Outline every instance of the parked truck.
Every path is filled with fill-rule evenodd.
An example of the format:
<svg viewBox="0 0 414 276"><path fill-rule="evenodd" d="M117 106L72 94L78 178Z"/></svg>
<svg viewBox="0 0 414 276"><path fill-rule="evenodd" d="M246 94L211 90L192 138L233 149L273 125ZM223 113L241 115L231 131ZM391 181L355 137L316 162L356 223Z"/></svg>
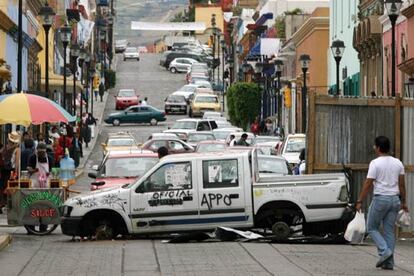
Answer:
<svg viewBox="0 0 414 276"><path fill-rule="evenodd" d="M348 204L348 182L344 174L328 174L288 176L260 179L257 163L257 155L254 151L236 151L206 154L191 153L164 157L150 170L134 183L117 188L103 190L77 196L67 200L63 206L62 229L64 235L90 237L104 231L106 237L112 238L120 234L147 234L173 232L208 230L223 226L245 229L259 228L273 234L277 239L287 239L295 228L301 227L304 235L314 234L323 235L329 233L339 233L345 229L341 219Z"/></svg>

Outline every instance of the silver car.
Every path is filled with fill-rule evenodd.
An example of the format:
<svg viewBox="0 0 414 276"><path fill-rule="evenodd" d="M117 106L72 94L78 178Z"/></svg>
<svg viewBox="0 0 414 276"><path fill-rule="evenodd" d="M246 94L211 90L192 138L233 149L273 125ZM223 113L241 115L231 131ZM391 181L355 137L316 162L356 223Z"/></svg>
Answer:
<svg viewBox="0 0 414 276"><path fill-rule="evenodd" d="M140 60L139 53L138 49L135 47L127 47L123 54L123 60L126 61L128 59L136 59L138 61Z"/></svg>
<svg viewBox="0 0 414 276"><path fill-rule="evenodd" d="M169 67L169 71L172 73L183 72L188 72L191 68L191 66L192 64L197 62L196 60L189 58L176 58L170 63Z"/></svg>

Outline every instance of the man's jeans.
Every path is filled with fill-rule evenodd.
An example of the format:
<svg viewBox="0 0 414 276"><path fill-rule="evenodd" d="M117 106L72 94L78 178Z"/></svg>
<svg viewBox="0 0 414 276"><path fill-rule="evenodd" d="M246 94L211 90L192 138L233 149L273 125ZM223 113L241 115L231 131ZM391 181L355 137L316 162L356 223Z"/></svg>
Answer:
<svg viewBox="0 0 414 276"><path fill-rule="evenodd" d="M398 195L393 196L377 195L374 196L368 212L367 225L367 231L375 243L377 247L379 256L387 255L390 253L394 254L395 242L395 224L398 212L400 209L400 200ZM393 257L385 265L393 267L394 263ZM383 235L378 231L382 222L383 228Z"/></svg>

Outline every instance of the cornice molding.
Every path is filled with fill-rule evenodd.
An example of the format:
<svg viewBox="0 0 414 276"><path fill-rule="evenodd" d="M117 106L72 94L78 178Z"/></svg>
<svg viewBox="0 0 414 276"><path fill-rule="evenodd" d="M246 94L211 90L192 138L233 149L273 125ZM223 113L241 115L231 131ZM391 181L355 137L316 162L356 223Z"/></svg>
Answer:
<svg viewBox="0 0 414 276"><path fill-rule="evenodd" d="M401 14L405 16L407 18L413 17L414 15L414 3L412 4L406 8L401 11Z"/></svg>
<svg viewBox="0 0 414 276"><path fill-rule="evenodd" d="M295 32L291 38L291 40L296 44L294 45L299 45L304 39L311 35L314 31L319 30L328 30L329 32L329 17L310 17L299 29L296 33Z"/></svg>
<svg viewBox="0 0 414 276"><path fill-rule="evenodd" d="M2 29L6 32L7 32L14 27L17 26L9 16L1 10L0 11L0 29Z"/></svg>

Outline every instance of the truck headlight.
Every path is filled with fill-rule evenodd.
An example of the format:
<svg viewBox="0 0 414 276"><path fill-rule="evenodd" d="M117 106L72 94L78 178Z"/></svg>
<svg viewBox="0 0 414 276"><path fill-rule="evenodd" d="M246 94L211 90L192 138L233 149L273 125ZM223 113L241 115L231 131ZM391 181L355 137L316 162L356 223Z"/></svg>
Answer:
<svg viewBox="0 0 414 276"><path fill-rule="evenodd" d="M72 213L73 208L72 206L64 205L62 209L62 216L66 217L70 217L71 211Z"/></svg>
<svg viewBox="0 0 414 276"><path fill-rule="evenodd" d="M340 190L339 197L338 195L338 200L344 202L348 202L349 198L348 197L348 190L346 185L343 185Z"/></svg>

